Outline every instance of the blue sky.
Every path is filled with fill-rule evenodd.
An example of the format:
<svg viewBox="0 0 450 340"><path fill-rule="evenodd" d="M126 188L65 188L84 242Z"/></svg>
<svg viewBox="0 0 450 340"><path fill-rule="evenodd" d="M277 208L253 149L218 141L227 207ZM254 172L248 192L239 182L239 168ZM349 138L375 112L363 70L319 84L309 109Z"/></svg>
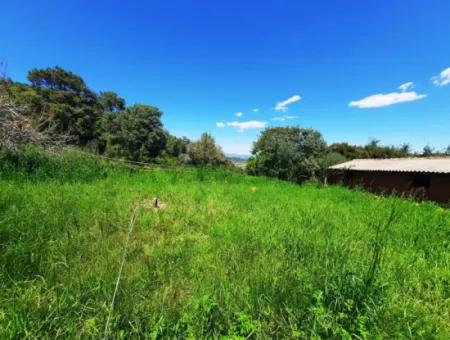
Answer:
<svg viewBox="0 0 450 340"><path fill-rule="evenodd" d="M163 121L170 133L196 138L204 131L210 131L227 153L248 153L262 126L296 125L318 129L329 143L339 141L364 144L372 137L380 139L383 144L399 144L408 142L417 150L428 144L440 149L450 144L450 83L450 28L450 0L371 1L349 0L281 1L205 1L138 1L98 0L94 1L22 0L4 2L1 7L0 36L0 60L8 62L8 75L17 81L25 81L27 71L32 68L59 65L81 75L93 90L114 90L126 99L127 104L144 103L156 105L164 112Z"/></svg>

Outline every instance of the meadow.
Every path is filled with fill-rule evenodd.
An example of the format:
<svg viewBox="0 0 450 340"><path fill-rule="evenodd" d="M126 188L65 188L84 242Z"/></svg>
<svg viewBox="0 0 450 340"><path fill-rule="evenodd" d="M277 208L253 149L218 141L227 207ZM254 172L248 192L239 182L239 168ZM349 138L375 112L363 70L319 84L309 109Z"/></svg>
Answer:
<svg viewBox="0 0 450 340"><path fill-rule="evenodd" d="M431 203L418 203L398 198L378 196L337 186L300 185L259 177L248 177L234 170L197 168L140 170L111 165L75 152L50 156L30 149L23 157L0 157L0 338L138 338L450 338L450 211ZM133 210L136 217L109 326L105 329ZM153 209L151 202L155 196L163 203L163 209Z"/></svg>

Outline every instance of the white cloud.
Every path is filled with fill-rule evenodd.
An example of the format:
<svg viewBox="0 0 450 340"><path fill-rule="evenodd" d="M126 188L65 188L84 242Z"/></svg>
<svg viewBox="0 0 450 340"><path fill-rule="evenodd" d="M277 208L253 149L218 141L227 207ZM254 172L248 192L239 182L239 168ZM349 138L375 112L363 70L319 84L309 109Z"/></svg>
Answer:
<svg viewBox="0 0 450 340"><path fill-rule="evenodd" d="M273 121L278 121L283 122L289 120L296 119L297 117L298 116L294 116L284 115L285 116L281 116L272 118Z"/></svg>
<svg viewBox="0 0 450 340"><path fill-rule="evenodd" d="M240 117L241 117L245 114L242 112L237 112L235 115L235 116Z"/></svg>
<svg viewBox="0 0 450 340"><path fill-rule="evenodd" d="M259 112L259 109L258 108L254 108L252 111L255 113Z"/></svg>
<svg viewBox="0 0 450 340"><path fill-rule="evenodd" d="M301 100L301 96L299 95L295 95L283 101L277 103L275 107L275 110L283 112L287 112L288 111L288 107L287 106L300 100Z"/></svg>
<svg viewBox="0 0 450 340"><path fill-rule="evenodd" d="M248 129L260 129L266 127L267 123L267 122L262 121L258 121L254 120L256 121L236 122L238 121L230 122L226 123L227 126L233 127L239 131L240 132L242 132Z"/></svg>
<svg viewBox="0 0 450 340"><path fill-rule="evenodd" d="M435 85L441 87L450 84L450 67L447 68L441 72L439 76L432 77L433 83Z"/></svg>
<svg viewBox="0 0 450 340"><path fill-rule="evenodd" d="M419 94L413 91L409 92L395 92L384 94L377 94L366 97L360 100L355 101L351 101L349 104L350 107L365 108L375 108L384 107L404 102L416 101L427 96L424 94Z"/></svg>
<svg viewBox="0 0 450 340"><path fill-rule="evenodd" d="M226 125L222 122L217 122L216 125L218 128L224 128L225 126Z"/></svg>
<svg viewBox="0 0 450 340"><path fill-rule="evenodd" d="M401 92L405 92L409 90L414 88L414 83L412 82L409 82L405 83L399 86L398 88Z"/></svg>

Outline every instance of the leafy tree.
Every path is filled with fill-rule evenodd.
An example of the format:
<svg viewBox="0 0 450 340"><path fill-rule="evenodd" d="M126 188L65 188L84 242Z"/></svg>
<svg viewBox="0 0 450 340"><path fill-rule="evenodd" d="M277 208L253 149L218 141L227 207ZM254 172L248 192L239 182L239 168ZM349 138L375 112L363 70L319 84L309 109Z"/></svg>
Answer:
<svg viewBox="0 0 450 340"><path fill-rule="evenodd" d="M406 157L411 156L412 152L411 147L408 143L405 143L400 146L399 151L401 157Z"/></svg>
<svg viewBox="0 0 450 340"><path fill-rule="evenodd" d="M96 150L100 153L104 153L106 149L108 142L110 139L114 120L119 112L123 111L125 108L125 100L119 96L115 92L109 91L104 92L100 92L98 96L98 101L103 111L101 116L98 121L97 128L98 137L96 145Z"/></svg>
<svg viewBox="0 0 450 340"><path fill-rule="evenodd" d="M347 143L335 143L329 146L329 152L335 152L340 154L348 160L354 159L375 158L383 158L404 157L408 157L412 155L411 149L409 144L403 144L399 147L391 146L383 146L379 144L379 140L373 139L367 145L363 146L351 145Z"/></svg>
<svg viewBox="0 0 450 340"><path fill-rule="evenodd" d="M28 74L28 79L31 83L33 87L58 91L67 91L86 96L92 96L94 95L90 89L86 85L83 79L79 76L70 71L65 70L58 66L42 69L31 69Z"/></svg>
<svg viewBox="0 0 450 340"><path fill-rule="evenodd" d="M422 156L427 157L428 157L432 156L434 151L433 148L428 145L427 145L423 148L422 155Z"/></svg>
<svg viewBox="0 0 450 340"><path fill-rule="evenodd" d="M188 149L188 154L190 158L190 162L195 165L222 165L228 163L225 156L222 151L220 147L216 144L214 139L211 135L207 133L202 133L200 140L189 144Z"/></svg>
<svg viewBox="0 0 450 340"><path fill-rule="evenodd" d="M53 68L39 69L34 69L29 72L28 78L36 92L37 98L33 99L33 111L38 117L40 126L45 129L52 131L56 134L67 134L73 137L75 144L81 145L85 145L91 140L97 137L97 122L102 112L102 108L95 93L90 90L79 76L71 72L58 67Z"/></svg>
<svg viewBox="0 0 450 340"><path fill-rule="evenodd" d="M339 153L335 152L328 152L324 158L324 163L325 169L326 169L331 166L342 163L346 162L347 160L344 156Z"/></svg>
<svg viewBox="0 0 450 340"><path fill-rule="evenodd" d="M99 97L98 95L98 100L104 111L109 112L113 112L113 113L121 111L125 109L125 101L124 99L120 97L115 92L109 91L105 91L107 92L100 92Z"/></svg>
<svg viewBox="0 0 450 340"><path fill-rule="evenodd" d="M326 144L320 132L312 129L307 129L296 127L276 127L266 129L255 143L252 152L253 156L249 163L248 171L253 174L262 175L298 182L302 182L320 175L323 168L323 159L326 154Z"/></svg>
<svg viewBox="0 0 450 340"><path fill-rule="evenodd" d="M337 153L344 157L347 160L358 159L363 158L367 158L367 153L365 149L363 147L355 145L352 145L345 142L341 142L343 143L334 143L329 146L329 152L332 153Z"/></svg>
<svg viewBox="0 0 450 340"><path fill-rule="evenodd" d="M153 158L158 156L164 148L166 144L167 136L166 132L163 130L161 120L162 113L158 108L147 105L138 104L127 108L119 113L110 120L110 130L107 143L107 152L112 155L116 155L137 161L149 161Z"/></svg>
<svg viewBox="0 0 450 340"><path fill-rule="evenodd" d="M168 134L167 142L166 145L165 150L167 155L173 157L179 157L180 155L187 154L188 150L188 147L191 142L188 138L184 137L179 138Z"/></svg>
<svg viewBox="0 0 450 340"><path fill-rule="evenodd" d="M376 139L371 139L367 145L364 148L369 159L370 158L386 158L390 157L386 154L386 149L382 147L379 146L380 141Z"/></svg>
<svg viewBox="0 0 450 340"><path fill-rule="evenodd" d="M408 157L412 155L411 150L409 144L403 144L399 147L393 146L380 146L378 140L371 140L364 148L368 158L391 158Z"/></svg>

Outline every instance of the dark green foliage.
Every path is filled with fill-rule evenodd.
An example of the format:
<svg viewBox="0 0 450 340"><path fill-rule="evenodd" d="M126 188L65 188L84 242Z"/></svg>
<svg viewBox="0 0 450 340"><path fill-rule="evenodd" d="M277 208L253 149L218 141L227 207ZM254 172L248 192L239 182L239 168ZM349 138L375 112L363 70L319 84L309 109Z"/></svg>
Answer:
<svg viewBox="0 0 450 340"><path fill-rule="evenodd" d="M297 127L277 127L266 129L255 143L252 152L254 159L250 161L248 171L253 174L279 178L280 179L301 182L318 176L323 167L322 163L326 153L326 144L319 132L311 129L305 129Z"/></svg>
<svg viewBox="0 0 450 340"><path fill-rule="evenodd" d="M427 145L423 148L422 155L422 156L427 157L428 157L432 156L434 151L433 148L428 145Z"/></svg>
<svg viewBox="0 0 450 340"><path fill-rule="evenodd" d="M398 147L394 146L383 146L379 145L380 141L373 139L367 145L363 146L353 145L346 143L335 143L330 145L329 148L330 152L338 153L345 157L346 160L358 159L373 158L392 158L409 157L414 156L409 145L408 144L404 144Z"/></svg>
<svg viewBox="0 0 450 340"><path fill-rule="evenodd" d="M109 133L106 154L127 158L136 161L150 161L151 159L160 155L166 144L167 135L163 128L160 120L162 113L158 108L147 105L136 104L116 114L111 120L111 127Z"/></svg>
<svg viewBox="0 0 450 340"><path fill-rule="evenodd" d="M56 135L67 135L73 138L74 143L81 146L85 145L90 141L97 138L97 122L101 115L102 110L97 98L96 94L89 89L82 79L82 78L57 66L53 68L41 69L34 69L29 72L28 77L36 94L37 98L32 100L33 106L30 108L37 119L40 126Z"/></svg>
<svg viewBox="0 0 450 340"><path fill-rule="evenodd" d="M87 96L91 96L94 94L88 88L81 77L69 71L67 71L56 65L55 67L43 69L33 69L28 72L28 80L31 82L32 86L41 89L46 89L58 91L65 91Z"/></svg>
<svg viewBox="0 0 450 340"><path fill-rule="evenodd" d="M174 165L179 164L217 165L226 163L222 151L205 137L203 141L192 143L186 138L177 138L164 131L160 119L162 113L153 106L137 105L127 109L124 100L117 93L110 91L96 93L90 89L79 75L57 66L43 69L32 69L27 76L31 85L18 83L5 79L1 80L4 88L25 115L31 117L36 128L56 137L63 136L62 140L92 152L133 160ZM317 131L292 127L269 129L263 132L262 139L255 144L254 157L249 159L247 169L249 173L276 177L301 182L306 180L325 177L326 167L342 161L358 158L384 158L416 156L407 144L399 146L381 146L377 140L373 140L364 146L351 145L347 143L334 143L324 152L324 140ZM444 155L446 151L439 153L430 148L425 148L423 156ZM149 122L145 122L146 117L151 117Z"/></svg>
<svg viewBox="0 0 450 340"><path fill-rule="evenodd" d="M107 92L100 92L99 96L98 97L99 102L105 112L117 112L121 111L125 109L125 100L117 95L115 92L109 91L105 91Z"/></svg>
<svg viewBox="0 0 450 340"><path fill-rule="evenodd" d="M188 138L184 137L179 138L168 134L165 150L168 155L172 157L180 157L180 155L184 155L187 154L188 150L188 146L191 142Z"/></svg>
<svg viewBox="0 0 450 340"><path fill-rule="evenodd" d="M329 146L329 151L335 153L337 153L341 155L347 160L366 158L369 158L366 151L365 151L363 147L342 142L343 143L334 143Z"/></svg>
<svg viewBox="0 0 450 340"><path fill-rule="evenodd" d="M186 148L187 140L173 137L163 130L161 119L162 112L153 106L145 105L136 105L126 108L124 99L112 91L100 92L98 95L88 88L84 81L80 76L56 66L51 68L30 70L28 77L31 85L4 81L6 89L13 100L22 107L25 114L33 118L36 126L42 131L44 130L55 136L67 136L67 142L93 152L132 160L147 161L170 162L174 161L181 163L176 159L182 154L186 154ZM170 143L165 151L167 138Z"/></svg>

